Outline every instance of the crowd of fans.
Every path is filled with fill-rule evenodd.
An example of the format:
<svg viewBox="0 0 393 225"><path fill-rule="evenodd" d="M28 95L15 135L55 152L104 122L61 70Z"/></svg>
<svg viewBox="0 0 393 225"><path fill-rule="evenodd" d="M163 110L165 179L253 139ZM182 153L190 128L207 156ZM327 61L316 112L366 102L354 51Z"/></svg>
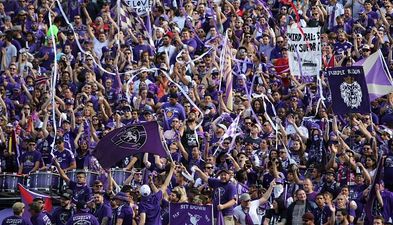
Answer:
<svg viewBox="0 0 393 225"><path fill-rule="evenodd" d="M36 199L30 207L32 224L81 225L84 219L92 224L113 225L139 224L164 225L169 224L169 203L190 203L213 206L215 218L221 211L226 225L321 224L392 224L393 218L393 93L371 102L371 114L334 115L329 90L325 75L321 74L322 83L293 76L288 69L286 26L321 27L322 71L330 67L349 66L378 50L382 51L389 69L393 70L392 52L393 4L390 0L314 0L294 1L294 7L277 0L154 1L148 16L133 17L135 23L145 21L144 30L120 26L117 7L118 1L82 0L57 1L49 0L1 0L0 5L1 72L0 83L0 120L1 172L8 174L16 173L27 176L42 171L58 173L69 189L58 188L61 206L50 214L42 210L43 199ZM101 138L114 129L155 119L161 126L171 157L165 158L146 153L131 155L112 167L131 175L116 184L108 168L102 168L93 153ZM225 39L232 55L233 95L233 109L226 104L226 81L222 75L221 49ZM25 206L17 202L13 207L14 216L3 220L3 225L21 220L20 224L30 223L21 217ZM365 216L370 196L376 196L371 208L372 217ZM229 129L235 124L240 135L228 137ZM87 176L92 172L101 175L92 181ZM76 173L72 178L70 173L76 169L89 171Z"/></svg>

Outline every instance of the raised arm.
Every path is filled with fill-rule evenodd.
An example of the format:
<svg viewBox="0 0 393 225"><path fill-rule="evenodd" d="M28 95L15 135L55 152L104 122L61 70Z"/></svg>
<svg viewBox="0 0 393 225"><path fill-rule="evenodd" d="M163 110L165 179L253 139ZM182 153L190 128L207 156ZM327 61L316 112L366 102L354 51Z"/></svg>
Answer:
<svg viewBox="0 0 393 225"><path fill-rule="evenodd" d="M170 169L164 182L160 189L161 189L162 192L165 193L170 182L174 172L176 166L175 163L171 163L170 165Z"/></svg>
<svg viewBox="0 0 393 225"><path fill-rule="evenodd" d="M207 177L209 176L205 174L200 168L196 167L195 166L195 171L198 175L204 182L208 182L209 177Z"/></svg>
<svg viewBox="0 0 393 225"><path fill-rule="evenodd" d="M70 179L66 174L62 168L61 168L59 163L58 161L54 156L53 161L54 165L57 169L61 178L68 184L69 184L70 180Z"/></svg>

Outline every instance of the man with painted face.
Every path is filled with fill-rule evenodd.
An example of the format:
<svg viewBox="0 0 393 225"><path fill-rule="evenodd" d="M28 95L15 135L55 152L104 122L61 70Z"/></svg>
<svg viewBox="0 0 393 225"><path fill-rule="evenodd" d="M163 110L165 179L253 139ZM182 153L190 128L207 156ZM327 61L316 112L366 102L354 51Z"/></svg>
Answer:
<svg viewBox="0 0 393 225"><path fill-rule="evenodd" d="M236 189L235 185L230 182L230 174L228 170L224 169L218 172L217 175L220 179L214 178L209 178L203 171L198 168L195 168L195 171L198 175L204 182L208 182L209 187L214 189L213 203L214 213L215 218L217 219L218 211L222 211L224 217L225 225L234 225L235 223L233 216L234 212L233 210L236 203Z"/></svg>

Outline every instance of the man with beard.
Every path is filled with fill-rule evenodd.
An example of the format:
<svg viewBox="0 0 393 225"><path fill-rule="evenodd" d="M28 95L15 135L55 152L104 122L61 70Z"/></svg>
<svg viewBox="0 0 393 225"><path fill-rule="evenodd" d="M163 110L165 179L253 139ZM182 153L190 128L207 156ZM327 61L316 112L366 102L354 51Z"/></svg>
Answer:
<svg viewBox="0 0 393 225"><path fill-rule="evenodd" d="M104 203L104 197L102 192L98 192L93 195L94 200L94 210L93 214L97 219L100 224L101 225L110 225L111 223L112 214L112 210L110 206Z"/></svg>
<svg viewBox="0 0 393 225"><path fill-rule="evenodd" d="M197 117L197 111L196 109L192 109L188 115L188 117L185 124L184 125L184 129L183 134L181 138L181 141L183 145L187 152L190 152L192 148L197 147L198 147L198 137L196 129L197 123L196 121ZM187 106L191 108L191 105ZM201 131L201 129L198 130Z"/></svg>
<svg viewBox="0 0 393 225"><path fill-rule="evenodd" d="M58 225L66 225L67 221L73 216L75 212L74 208L72 208L71 203L72 196L70 193L66 192L64 192L60 197L60 207L56 208L53 213L51 219L52 223Z"/></svg>
<svg viewBox="0 0 393 225"><path fill-rule="evenodd" d="M51 221L49 217L46 213L43 212L42 205L38 202L33 202L30 206L30 210L31 216L30 220L33 225L52 225Z"/></svg>
<svg viewBox="0 0 393 225"><path fill-rule="evenodd" d="M174 55L176 51L176 47L171 44L171 39L169 35L164 35L162 39L162 46L158 48L158 53L165 52L165 53L168 57L168 60L170 60Z"/></svg>
<svg viewBox="0 0 393 225"><path fill-rule="evenodd" d="M325 177L325 181L320 192L321 193L328 192L332 194L334 199L335 199L340 192L340 185L339 183L335 181L335 170L331 168L326 172Z"/></svg>
<svg viewBox="0 0 393 225"><path fill-rule="evenodd" d="M236 193L236 188L234 184L230 183L230 174L228 170L224 169L218 172L217 175L220 179L214 178L209 178L203 171L198 168L195 168L195 171L198 175L204 182L208 182L210 188L214 189L213 203L214 215L217 219L218 210L222 211L224 217L225 225L234 225L235 223L233 216L234 213L233 210L236 203L237 194Z"/></svg>

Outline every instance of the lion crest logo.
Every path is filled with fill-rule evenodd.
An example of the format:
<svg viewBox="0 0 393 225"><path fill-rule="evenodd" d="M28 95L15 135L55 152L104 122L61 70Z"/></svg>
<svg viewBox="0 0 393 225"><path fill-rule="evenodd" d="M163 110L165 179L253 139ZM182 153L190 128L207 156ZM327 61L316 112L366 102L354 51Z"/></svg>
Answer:
<svg viewBox="0 0 393 225"><path fill-rule="evenodd" d="M144 126L140 125L135 125L122 130L116 135L112 138L112 142L120 148L131 149L129 148L135 149L139 149L146 143L147 139L147 134L145 129Z"/></svg>
<svg viewBox="0 0 393 225"><path fill-rule="evenodd" d="M351 77L347 77L343 79L345 80L344 81L340 86L341 98L343 99L345 104L352 109L357 108L361 105L362 99L362 92L360 84Z"/></svg>

